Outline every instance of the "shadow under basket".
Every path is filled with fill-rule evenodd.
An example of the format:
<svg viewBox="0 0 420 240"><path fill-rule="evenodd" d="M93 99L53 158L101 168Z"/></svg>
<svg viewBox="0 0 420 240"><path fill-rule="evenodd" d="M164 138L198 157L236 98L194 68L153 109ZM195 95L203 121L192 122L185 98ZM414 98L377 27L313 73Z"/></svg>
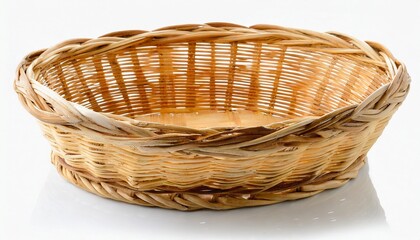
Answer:
<svg viewBox="0 0 420 240"><path fill-rule="evenodd" d="M355 177L364 163L366 154L380 135L390 118L407 96L410 80L404 65L394 58L390 52L378 43L361 41L340 33L322 33L270 25L241 26L228 23L210 23L173 26L151 31L124 31L107 34L96 39L75 39L29 54L18 67L15 89L24 107L39 120L45 135L52 147L52 162L68 181L86 190L107 198L142 205L182 210L211 209L228 209L269 204L311 196L327 189L339 187Z"/></svg>

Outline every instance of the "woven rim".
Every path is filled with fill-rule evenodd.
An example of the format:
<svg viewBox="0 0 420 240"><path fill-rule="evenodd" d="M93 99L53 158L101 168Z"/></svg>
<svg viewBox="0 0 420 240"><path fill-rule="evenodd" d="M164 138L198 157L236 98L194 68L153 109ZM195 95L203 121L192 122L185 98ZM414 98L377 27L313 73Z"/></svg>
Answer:
<svg viewBox="0 0 420 240"><path fill-rule="evenodd" d="M37 81L38 75L37 69L43 68L57 59L65 59L79 57L85 54L98 54L117 50L134 44L151 45L207 39L218 42L249 41L261 39L267 39L301 47L314 47L319 51L324 51L337 54L345 54L360 61L375 65L385 70L392 80L375 91L361 103L341 108L318 117L306 117L296 120L288 120L263 126L273 130L256 139L248 139L238 144L242 147L254 145L276 138L290 134L300 134L321 131L325 129L361 126L372 119L372 116L379 116L399 105L404 99L408 90L410 80L404 65L397 61L390 52L378 43L361 41L346 35L333 32L327 33L319 33L307 30L293 29L270 25L256 25L249 28L229 23L210 23L201 25L181 25L162 28L151 32L141 31L125 31L111 33L95 39L76 39L67 41L45 50L38 51L28 55L19 67L15 84L15 88L23 104L32 115L46 123L64 125L71 125L88 135L113 144L160 148L167 148L169 142L170 147L176 145L168 135L157 133L156 129L167 130L177 133L179 143L192 143L190 135L212 136L213 142L216 136L222 138L227 136L214 129L200 129L140 121L122 116L109 113L99 113L73 102L69 102L61 96ZM246 128L226 131L229 135L244 134ZM204 137L198 139L201 148L206 145ZM127 139L129 135L131 142Z"/></svg>

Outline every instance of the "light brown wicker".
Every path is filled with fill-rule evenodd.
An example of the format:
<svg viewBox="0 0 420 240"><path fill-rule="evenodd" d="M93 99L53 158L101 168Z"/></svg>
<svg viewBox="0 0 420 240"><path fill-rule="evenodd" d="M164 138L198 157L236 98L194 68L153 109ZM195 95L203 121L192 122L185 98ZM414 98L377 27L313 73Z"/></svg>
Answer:
<svg viewBox="0 0 420 240"><path fill-rule="evenodd" d="M403 64L396 60L387 49L377 43L360 41L346 35L337 33L324 33L267 25L246 27L228 23L210 23L199 25L183 25L167 27L152 31L126 31L111 33L95 39L78 39L67 41L50 48L29 54L18 68L15 88L24 107L39 120L44 132L52 147L52 161L63 176L77 186L104 197L136 204L182 210L209 209L226 209L269 204L311 196L324 190L340 186L356 176L365 159L366 154L379 136L392 115L404 100L408 91L410 79ZM229 126L214 125L208 113L241 115L241 111L247 113L251 123L241 126L241 120L232 120ZM193 118L202 112L207 114L200 127L191 127L181 118ZM156 115L177 117L176 124L161 120ZM273 118L271 123L258 124L259 116ZM145 121L151 113L158 121Z"/></svg>

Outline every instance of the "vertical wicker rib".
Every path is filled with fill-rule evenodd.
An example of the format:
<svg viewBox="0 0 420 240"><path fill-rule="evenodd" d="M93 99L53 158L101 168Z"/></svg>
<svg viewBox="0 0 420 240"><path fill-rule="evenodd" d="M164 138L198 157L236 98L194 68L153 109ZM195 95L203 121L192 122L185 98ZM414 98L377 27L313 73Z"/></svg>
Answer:
<svg viewBox="0 0 420 240"><path fill-rule="evenodd" d="M43 130L52 147L52 161L63 176L75 185L101 196L136 204L181 210L212 209L226 209L269 204L311 196L324 190L340 186L356 176L363 164L367 153L407 95L410 80L404 65L394 58L389 51L378 43L361 41L340 33L321 33L269 25L246 27L228 23L210 23L201 25L184 25L168 27L149 32L141 31L126 31L111 33L95 39L75 39L28 55L18 68L15 89L24 107L39 120ZM204 111L225 114L247 111L257 115L274 117L279 120L263 125L214 127L205 121L200 129L182 125L138 120L146 114L186 114Z"/></svg>

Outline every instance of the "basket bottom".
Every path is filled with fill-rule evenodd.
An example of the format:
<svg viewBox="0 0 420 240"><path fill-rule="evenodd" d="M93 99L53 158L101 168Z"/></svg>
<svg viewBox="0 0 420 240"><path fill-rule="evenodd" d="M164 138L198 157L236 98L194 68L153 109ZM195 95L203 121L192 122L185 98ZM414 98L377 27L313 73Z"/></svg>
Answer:
<svg viewBox="0 0 420 240"><path fill-rule="evenodd" d="M255 206L268 205L290 200L294 200L309 197L328 189L338 188L357 176L359 171L366 161L366 155L361 156L350 166L345 171L316 179L298 186L290 189L272 190L268 190L250 194L222 192L217 194L187 193L162 193L138 191L110 183L97 181L83 173L79 173L73 169L67 168L64 160L57 155L52 153L51 159L60 174L71 183L87 191L103 197L138 205L150 206L187 211L202 209L208 209L221 210Z"/></svg>
<svg viewBox="0 0 420 240"><path fill-rule="evenodd" d="M264 126L274 122L278 122L284 119L263 113L245 110L241 110L221 112L214 110L200 110L202 111L188 112L182 112L156 113L141 115L134 117L138 120L163 124L168 124L199 129L210 128L223 128L246 127Z"/></svg>

